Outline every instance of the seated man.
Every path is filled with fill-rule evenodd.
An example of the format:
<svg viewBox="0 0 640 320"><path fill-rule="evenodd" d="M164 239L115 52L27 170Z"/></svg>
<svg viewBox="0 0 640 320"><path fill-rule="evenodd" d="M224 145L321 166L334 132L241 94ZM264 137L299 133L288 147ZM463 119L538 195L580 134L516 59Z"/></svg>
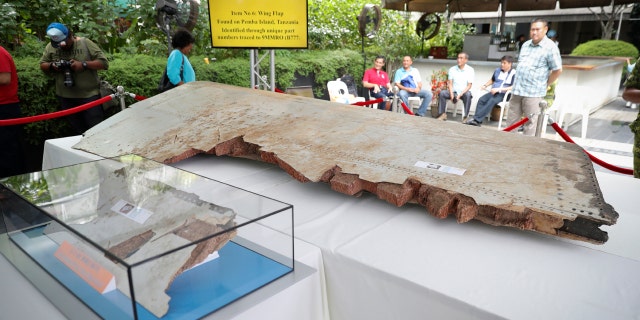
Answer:
<svg viewBox="0 0 640 320"><path fill-rule="evenodd" d="M474 69L466 64L468 60L468 54L462 52L457 55L457 65L450 68L448 74L448 89L440 92L438 105L439 113L438 120L446 120L446 101L450 100L455 104L460 99L464 102L464 114L467 118L469 113L472 99L472 95L470 91L475 75ZM462 120L465 122L466 118Z"/></svg>
<svg viewBox="0 0 640 320"><path fill-rule="evenodd" d="M368 88L369 90L370 97L375 98L389 98L393 96L393 94L388 74L381 69L385 63L385 57L380 55L374 59L374 66L371 68L365 71L362 81L363 87ZM385 99L386 100L378 104L378 109L390 110L391 104L389 100Z"/></svg>
<svg viewBox="0 0 640 320"><path fill-rule="evenodd" d="M416 96L423 98L421 104L415 116L424 116L428 106L431 101L432 97L431 91L423 90L422 85L421 77L418 69L412 67L412 58L409 56L404 56L402 63L403 67L397 70L394 76L395 83L400 90L398 94L400 98L405 105L409 106L408 99L409 96L413 97Z"/></svg>
<svg viewBox="0 0 640 320"><path fill-rule="evenodd" d="M501 58L501 66L495 70L490 80L481 87L484 91L487 87L491 87L490 91L479 98L473 118L467 121L466 124L477 126L481 125L484 118L490 113L494 106L502 101L505 95L511 88L513 84L515 72L512 66L514 60L512 56L506 55Z"/></svg>

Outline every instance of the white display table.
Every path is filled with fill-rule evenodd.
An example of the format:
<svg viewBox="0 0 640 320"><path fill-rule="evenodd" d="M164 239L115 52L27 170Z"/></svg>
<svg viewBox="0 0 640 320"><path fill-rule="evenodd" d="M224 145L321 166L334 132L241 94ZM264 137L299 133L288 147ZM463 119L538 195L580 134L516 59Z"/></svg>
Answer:
<svg viewBox="0 0 640 320"><path fill-rule="evenodd" d="M371 319L592 319L639 319L640 312L640 215L635 204L640 193L640 180L625 176L596 172L605 199L621 214L617 224L607 228L610 240L601 246L554 238L534 233L476 223L457 224L454 219L439 220L427 214L422 207L409 205L397 208L369 194L356 198L332 192L327 184L298 182L273 165L242 159L200 155L174 164L179 168L293 204L295 209L295 238L321 249L330 317L334 320ZM77 137L46 141L44 162L50 167L58 165L53 159L66 159L65 153L78 153L67 149ZM286 308L298 302L299 297L273 308Z"/></svg>
<svg viewBox="0 0 640 320"><path fill-rule="evenodd" d="M606 227L611 238L605 245L592 245L506 228L494 227L475 222L460 225L453 219L440 220L425 213L424 208L416 206L395 207L368 194L358 198L335 193L325 184L302 184L274 166L249 160L208 156L198 156L178 163L177 167L209 177L219 178L228 183L294 204L296 237L322 248L324 262L331 319L483 319L507 318L512 319L636 319L640 314L640 254L640 214L633 207L633 197L640 193L640 180L601 172L597 174L606 200L621 214L617 225Z"/></svg>
<svg viewBox="0 0 640 320"><path fill-rule="evenodd" d="M204 319L227 319L240 320L271 319L275 320L288 319L309 319L320 320L329 318L324 295L324 278L321 274L322 266L322 255L318 248L297 240L295 251L297 261L305 264L296 263L296 271L223 308ZM47 285L46 290L59 292L57 298L58 306L52 303L4 257L0 254L0 281L3 285L3 289L0 295L0 307L2 311L1 319L38 319L57 320L68 319L58 308L74 310L72 319L86 320L98 318L64 289L57 284ZM308 266L313 266L320 269L313 269Z"/></svg>

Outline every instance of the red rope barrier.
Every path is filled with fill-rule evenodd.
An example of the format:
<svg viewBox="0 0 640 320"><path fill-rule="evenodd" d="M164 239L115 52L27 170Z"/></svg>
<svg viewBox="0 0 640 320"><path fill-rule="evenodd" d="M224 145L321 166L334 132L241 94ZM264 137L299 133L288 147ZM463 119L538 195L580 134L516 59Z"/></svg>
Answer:
<svg viewBox="0 0 640 320"><path fill-rule="evenodd" d="M600 159L594 156L587 151L583 149L583 150L589 157L592 161L607 169L620 173L624 174L633 175L633 170L628 168L624 168L620 167L607 163ZM566 142L575 143L557 123L554 122L550 124L556 131Z"/></svg>
<svg viewBox="0 0 640 320"><path fill-rule="evenodd" d="M378 99L361 102L357 102L350 104L352 105L359 106L363 106L370 105L375 103L379 103L383 102L383 100L382 98L378 98Z"/></svg>
<svg viewBox="0 0 640 320"><path fill-rule="evenodd" d="M401 106L402 106L405 112L411 115L415 115L414 114L411 109L407 107L405 103L403 101L399 101L401 102Z"/></svg>
<svg viewBox="0 0 640 320"><path fill-rule="evenodd" d="M4 120L0 120L0 126L4 126L24 124L34 122L56 118L66 116L75 113L83 111L96 106L100 105L113 99L115 95L113 94L85 104L80 106L60 111L50 113L27 117L12 119Z"/></svg>
<svg viewBox="0 0 640 320"><path fill-rule="evenodd" d="M502 131L509 132L513 130L514 129L519 127L525 123L530 119L526 117L524 118L510 126L502 130Z"/></svg>

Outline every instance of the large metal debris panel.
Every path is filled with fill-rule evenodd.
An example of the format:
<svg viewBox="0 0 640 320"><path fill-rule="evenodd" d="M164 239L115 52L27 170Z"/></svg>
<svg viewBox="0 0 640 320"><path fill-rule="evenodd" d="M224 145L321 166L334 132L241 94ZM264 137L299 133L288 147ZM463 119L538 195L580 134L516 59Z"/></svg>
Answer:
<svg viewBox="0 0 640 320"><path fill-rule="evenodd" d="M164 163L173 163L199 153L245 157L276 164L299 181L326 182L336 191L352 195L366 191L398 206L408 203L416 203L425 207L428 213L441 218L454 214L460 223L475 219L491 225L514 227L562 237L597 243L605 243L608 234L599 227L615 223L619 214L604 200L591 162L578 145L447 122L308 98L207 82L193 82L137 103L89 130L75 148L106 157L133 153ZM463 175L441 171L446 168L464 169Z"/></svg>

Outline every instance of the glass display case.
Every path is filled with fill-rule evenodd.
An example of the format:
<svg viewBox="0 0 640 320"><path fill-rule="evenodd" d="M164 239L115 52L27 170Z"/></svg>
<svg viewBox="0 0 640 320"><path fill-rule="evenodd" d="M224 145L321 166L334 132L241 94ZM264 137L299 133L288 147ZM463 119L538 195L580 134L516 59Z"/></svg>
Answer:
<svg viewBox="0 0 640 320"><path fill-rule="evenodd" d="M15 265L13 252L16 248L102 319L194 319L208 315L267 284L292 272L294 268L293 207L288 204L133 155L129 155L0 179L0 252ZM22 271L37 287L39 282ZM63 313L72 312L59 307Z"/></svg>

